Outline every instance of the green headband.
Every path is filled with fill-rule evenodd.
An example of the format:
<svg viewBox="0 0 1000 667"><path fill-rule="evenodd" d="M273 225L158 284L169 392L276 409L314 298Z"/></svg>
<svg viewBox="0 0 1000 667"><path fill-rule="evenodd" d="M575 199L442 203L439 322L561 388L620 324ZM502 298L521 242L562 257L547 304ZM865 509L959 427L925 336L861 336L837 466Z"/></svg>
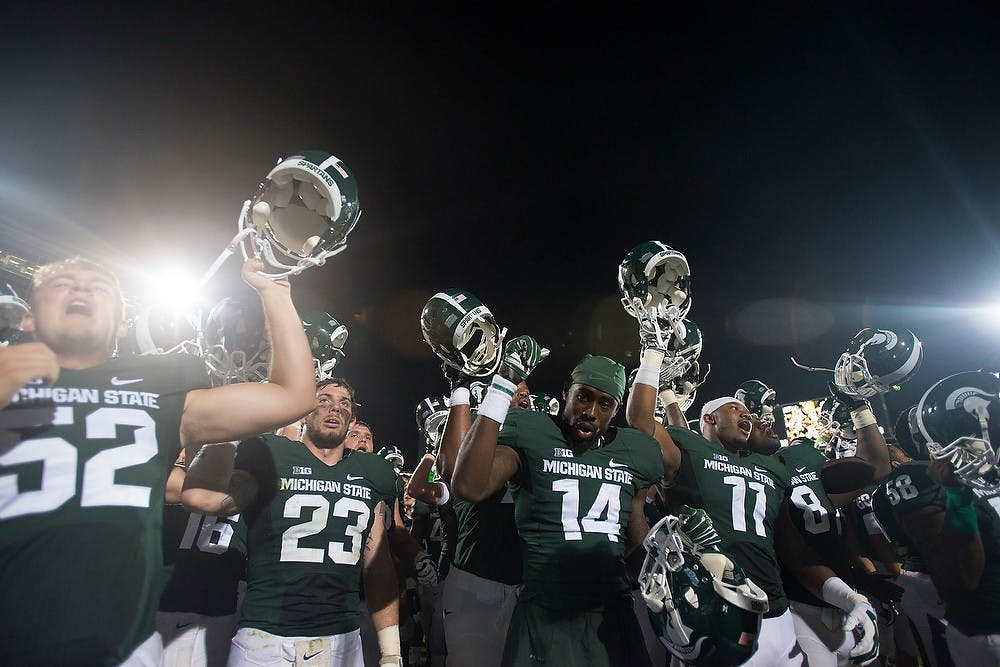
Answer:
<svg viewBox="0 0 1000 667"><path fill-rule="evenodd" d="M572 371L571 378L572 383L586 385L607 393L621 403L624 395L625 385L625 371L622 365L604 356L598 356L587 354Z"/></svg>

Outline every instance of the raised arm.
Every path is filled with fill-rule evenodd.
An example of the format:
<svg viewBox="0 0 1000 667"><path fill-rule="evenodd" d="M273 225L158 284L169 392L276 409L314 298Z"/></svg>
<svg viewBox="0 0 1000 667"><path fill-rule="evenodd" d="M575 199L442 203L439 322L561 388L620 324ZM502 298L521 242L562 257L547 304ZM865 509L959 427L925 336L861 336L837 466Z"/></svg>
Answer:
<svg viewBox="0 0 1000 667"><path fill-rule="evenodd" d="M681 452L665 428L655 420L655 411L660 367L664 355L663 351L651 348L643 350L639 369L627 400L626 411L626 418L628 425L650 435L659 443L664 467L664 479L670 482L681 465Z"/></svg>
<svg viewBox="0 0 1000 667"><path fill-rule="evenodd" d="M459 496L473 502L481 502L501 489L519 471L520 463L517 453L509 447L497 444L499 433L508 411L516 386L513 382L496 375L480 407L478 415L461 443L452 480L453 491Z"/></svg>
<svg viewBox="0 0 1000 667"><path fill-rule="evenodd" d="M234 470L233 466L236 454L236 446L232 443L204 445L187 466L179 499L188 511L220 516L229 516L242 512L255 499L258 492L258 484L253 475L244 470Z"/></svg>
<svg viewBox="0 0 1000 667"><path fill-rule="evenodd" d="M259 293L267 323L272 352L270 378L268 383L242 383L188 392L180 429L181 439L191 460L200 444L244 439L288 424L302 417L313 407L315 400L315 384L311 352L298 314L292 302L288 280L272 280L258 274L263 262L251 258L244 264L243 278Z"/></svg>
<svg viewBox="0 0 1000 667"><path fill-rule="evenodd" d="M435 463L435 457L431 454L425 454L411 476L405 491L413 498L433 507L448 501L448 491L446 486L443 482L430 481L430 476Z"/></svg>

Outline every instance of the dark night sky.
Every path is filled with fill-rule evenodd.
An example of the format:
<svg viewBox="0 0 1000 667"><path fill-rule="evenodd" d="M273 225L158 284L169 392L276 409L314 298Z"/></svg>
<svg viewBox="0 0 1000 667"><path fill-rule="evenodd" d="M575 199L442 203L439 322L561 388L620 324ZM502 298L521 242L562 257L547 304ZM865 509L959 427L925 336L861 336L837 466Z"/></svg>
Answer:
<svg viewBox="0 0 1000 667"><path fill-rule="evenodd" d="M327 310L351 327L343 373L357 386L377 439L415 453L414 405L446 387L417 327L419 310L430 293L450 285L465 287L480 296L513 334L531 333L554 352L538 371L531 387L553 394L583 352L605 353L635 367L636 330L617 302L616 266L631 246L653 237L685 252L693 270L694 304L690 317L701 326L712 374L696 402L732 392L740 381L756 376L775 387L782 402L820 395L826 378L793 369L787 357L829 366L862 325L910 326L925 343L925 364L915 380L887 400L893 413L915 402L924 388L946 373L1000 363L1000 337L979 306L1000 303L1000 62L995 17L976 7L792 6L734 10L718 6L694 17L625 5L605 14L581 13L578 7L449 11L410 4L358 4L321 10L307 4L255 5L222 2L184 11L132 5L126 11L85 3L5 3L0 12L0 247L40 261L83 252L110 261L131 281L169 261L201 274L235 232L236 213L278 156L310 147L341 156L358 177L364 214L346 252L294 281L299 310ZM242 291L233 259L208 287L208 301Z"/></svg>

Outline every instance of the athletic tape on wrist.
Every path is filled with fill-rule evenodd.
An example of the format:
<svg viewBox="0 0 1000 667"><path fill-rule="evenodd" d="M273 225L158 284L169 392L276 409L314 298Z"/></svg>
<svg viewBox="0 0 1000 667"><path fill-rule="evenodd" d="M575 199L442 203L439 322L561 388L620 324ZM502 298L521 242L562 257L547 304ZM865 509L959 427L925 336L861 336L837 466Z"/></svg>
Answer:
<svg viewBox="0 0 1000 667"><path fill-rule="evenodd" d="M490 418L502 426L504 422L516 389L516 385L499 375L494 375L489 389L479 406L478 415Z"/></svg>
<svg viewBox="0 0 1000 667"><path fill-rule="evenodd" d="M835 576L829 578L823 583L821 595L823 601L845 611L849 611L854 605L855 598L858 594L846 584L843 580Z"/></svg>
<svg viewBox="0 0 1000 667"><path fill-rule="evenodd" d="M635 378L634 383L642 384L656 388L659 388L659 374L664 354L662 350L651 348L646 348L642 353L640 364Z"/></svg>
<svg viewBox="0 0 1000 667"><path fill-rule="evenodd" d="M377 640L381 655L380 665L384 660L401 656L401 648L398 624L393 624L377 631Z"/></svg>
<svg viewBox="0 0 1000 667"><path fill-rule="evenodd" d="M673 404L679 403L679 402L674 391L670 389L665 389L659 393L660 400L664 407L668 407Z"/></svg>
<svg viewBox="0 0 1000 667"><path fill-rule="evenodd" d="M876 421L872 412L868 407L861 407L851 412L851 416L854 427L856 431L868 426L876 424Z"/></svg>
<svg viewBox="0 0 1000 667"><path fill-rule="evenodd" d="M457 405L470 405L470 396L471 398L470 390L466 387L456 387L452 392L449 398L449 407L453 407Z"/></svg>
<svg viewBox="0 0 1000 667"><path fill-rule="evenodd" d="M450 492L447 484L439 481L435 482L438 486L441 493L440 497L438 501L438 505L445 505L448 501L450 497Z"/></svg>

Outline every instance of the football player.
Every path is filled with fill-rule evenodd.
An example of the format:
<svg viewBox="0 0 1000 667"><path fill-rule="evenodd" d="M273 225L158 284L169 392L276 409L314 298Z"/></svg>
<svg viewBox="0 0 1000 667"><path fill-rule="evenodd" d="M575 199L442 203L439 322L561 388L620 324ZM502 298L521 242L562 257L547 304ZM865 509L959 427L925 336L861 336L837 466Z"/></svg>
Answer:
<svg viewBox="0 0 1000 667"><path fill-rule="evenodd" d="M171 473L171 482L180 471L181 482L176 484L177 496L174 505L169 493L164 511L164 561L174 570L161 597L155 625L164 643L163 667L188 667L194 665L221 667L226 665L233 636L236 630L240 583L245 573L246 525L239 514L229 517L208 515L188 511L179 503L183 480L183 459Z"/></svg>
<svg viewBox="0 0 1000 667"><path fill-rule="evenodd" d="M813 595L845 611L847 632L861 625L866 638L855 650L866 654L876 641L873 610L864 597L851 589L806 547L790 519L785 497L791 478L784 466L772 457L750 452L747 445L755 424L746 407L732 396L709 400L701 410L702 435L674 426L663 427L653 417L664 351L651 346L642 351L640 367L629 400L626 414L629 424L654 437L660 445L665 478L671 485L668 501L671 507L684 504L707 511L722 539L721 546L769 596L769 608L762 623L757 652L747 665L796 664L803 659L795 642L795 629L781 581L778 552L792 571L800 573L802 582Z"/></svg>
<svg viewBox="0 0 1000 667"><path fill-rule="evenodd" d="M918 427L934 460L926 467L926 476L938 484L936 489L919 484L910 484L898 474L884 490L905 532L912 539L928 567L946 602L947 640L956 664L1000 665L1000 617L994 605L1000 590L1000 479L998 475L996 454L991 443L1000 441L1000 380L992 373L977 371L956 374L942 379L925 392L916 411Z"/></svg>
<svg viewBox="0 0 1000 667"><path fill-rule="evenodd" d="M165 481L182 445L191 457L201 444L243 438L289 423L306 413L313 399L310 378L311 355L286 280L270 280L259 273L263 263L253 258L244 264L243 278L260 296L270 327L273 361L270 383L209 388L208 374L200 359L187 355L113 356L117 340L126 334L122 293L115 275L96 263L77 258L40 267L34 275L30 308L21 325L37 342L0 348L0 418L4 435L0 466L0 574L3 590L0 660L3 664L117 664L128 661L156 663L160 655L160 639L154 632L154 616L162 585L161 520Z"/></svg>
<svg viewBox="0 0 1000 667"><path fill-rule="evenodd" d="M356 420L349 429L345 443L345 448L350 450L368 452L373 452L373 432L370 425L364 421Z"/></svg>
<svg viewBox="0 0 1000 667"><path fill-rule="evenodd" d="M354 391L344 379L334 378L315 384L315 405L307 416L305 432L301 444L270 433L240 443L233 463L231 451L227 463L233 467L226 490L213 489L208 483L218 479L227 462L218 448L206 448L188 472L183 500L212 508L214 514L242 513L247 523L248 588L228 663L232 666L312 664L363 667L358 614L363 577L366 600L378 635L382 665L397 665L401 662L396 577L386 542L382 507L401 493L401 481L385 459L362 451L345 458L344 441L355 410Z"/></svg>
<svg viewBox="0 0 1000 667"><path fill-rule="evenodd" d="M445 581L442 599L445 635L450 661L457 665L477 665L483 667L499 667L510 621L522 579L521 554L514 518L513 496L509 487L505 486L477 504L453 495L452 502L458 523L455 550L449 577ZM472 425L472 402L478 407L479 401L469 389L473 379L443 365L445 375L451 386L448 411L436 462L444 481L451 481L461 441ZM531 396L526 382L521 381L512 397L510 407L524 409L524 395Z"/></svg>
<svg viewBox="0 0 1000 667"><path fill-rule="evenodd" d="M513 612L502 665L555 664L640 666L650 664L632 607L625 561L626 547L640 546L647 530L642 511L647 489L662 477L662 464L655 440L633 429L609 427L621 403L625 387L624 367L606 357L587 355L573 370L563 394L566 405L558 417L527 410L509 409L517 384L527 376L525 359L537 359L537 342L525 340L523 349L505 350L503 361L460 448L453 477L454 493L476 504L500 492L511 483L522 550L524 585Z"/></svg>

